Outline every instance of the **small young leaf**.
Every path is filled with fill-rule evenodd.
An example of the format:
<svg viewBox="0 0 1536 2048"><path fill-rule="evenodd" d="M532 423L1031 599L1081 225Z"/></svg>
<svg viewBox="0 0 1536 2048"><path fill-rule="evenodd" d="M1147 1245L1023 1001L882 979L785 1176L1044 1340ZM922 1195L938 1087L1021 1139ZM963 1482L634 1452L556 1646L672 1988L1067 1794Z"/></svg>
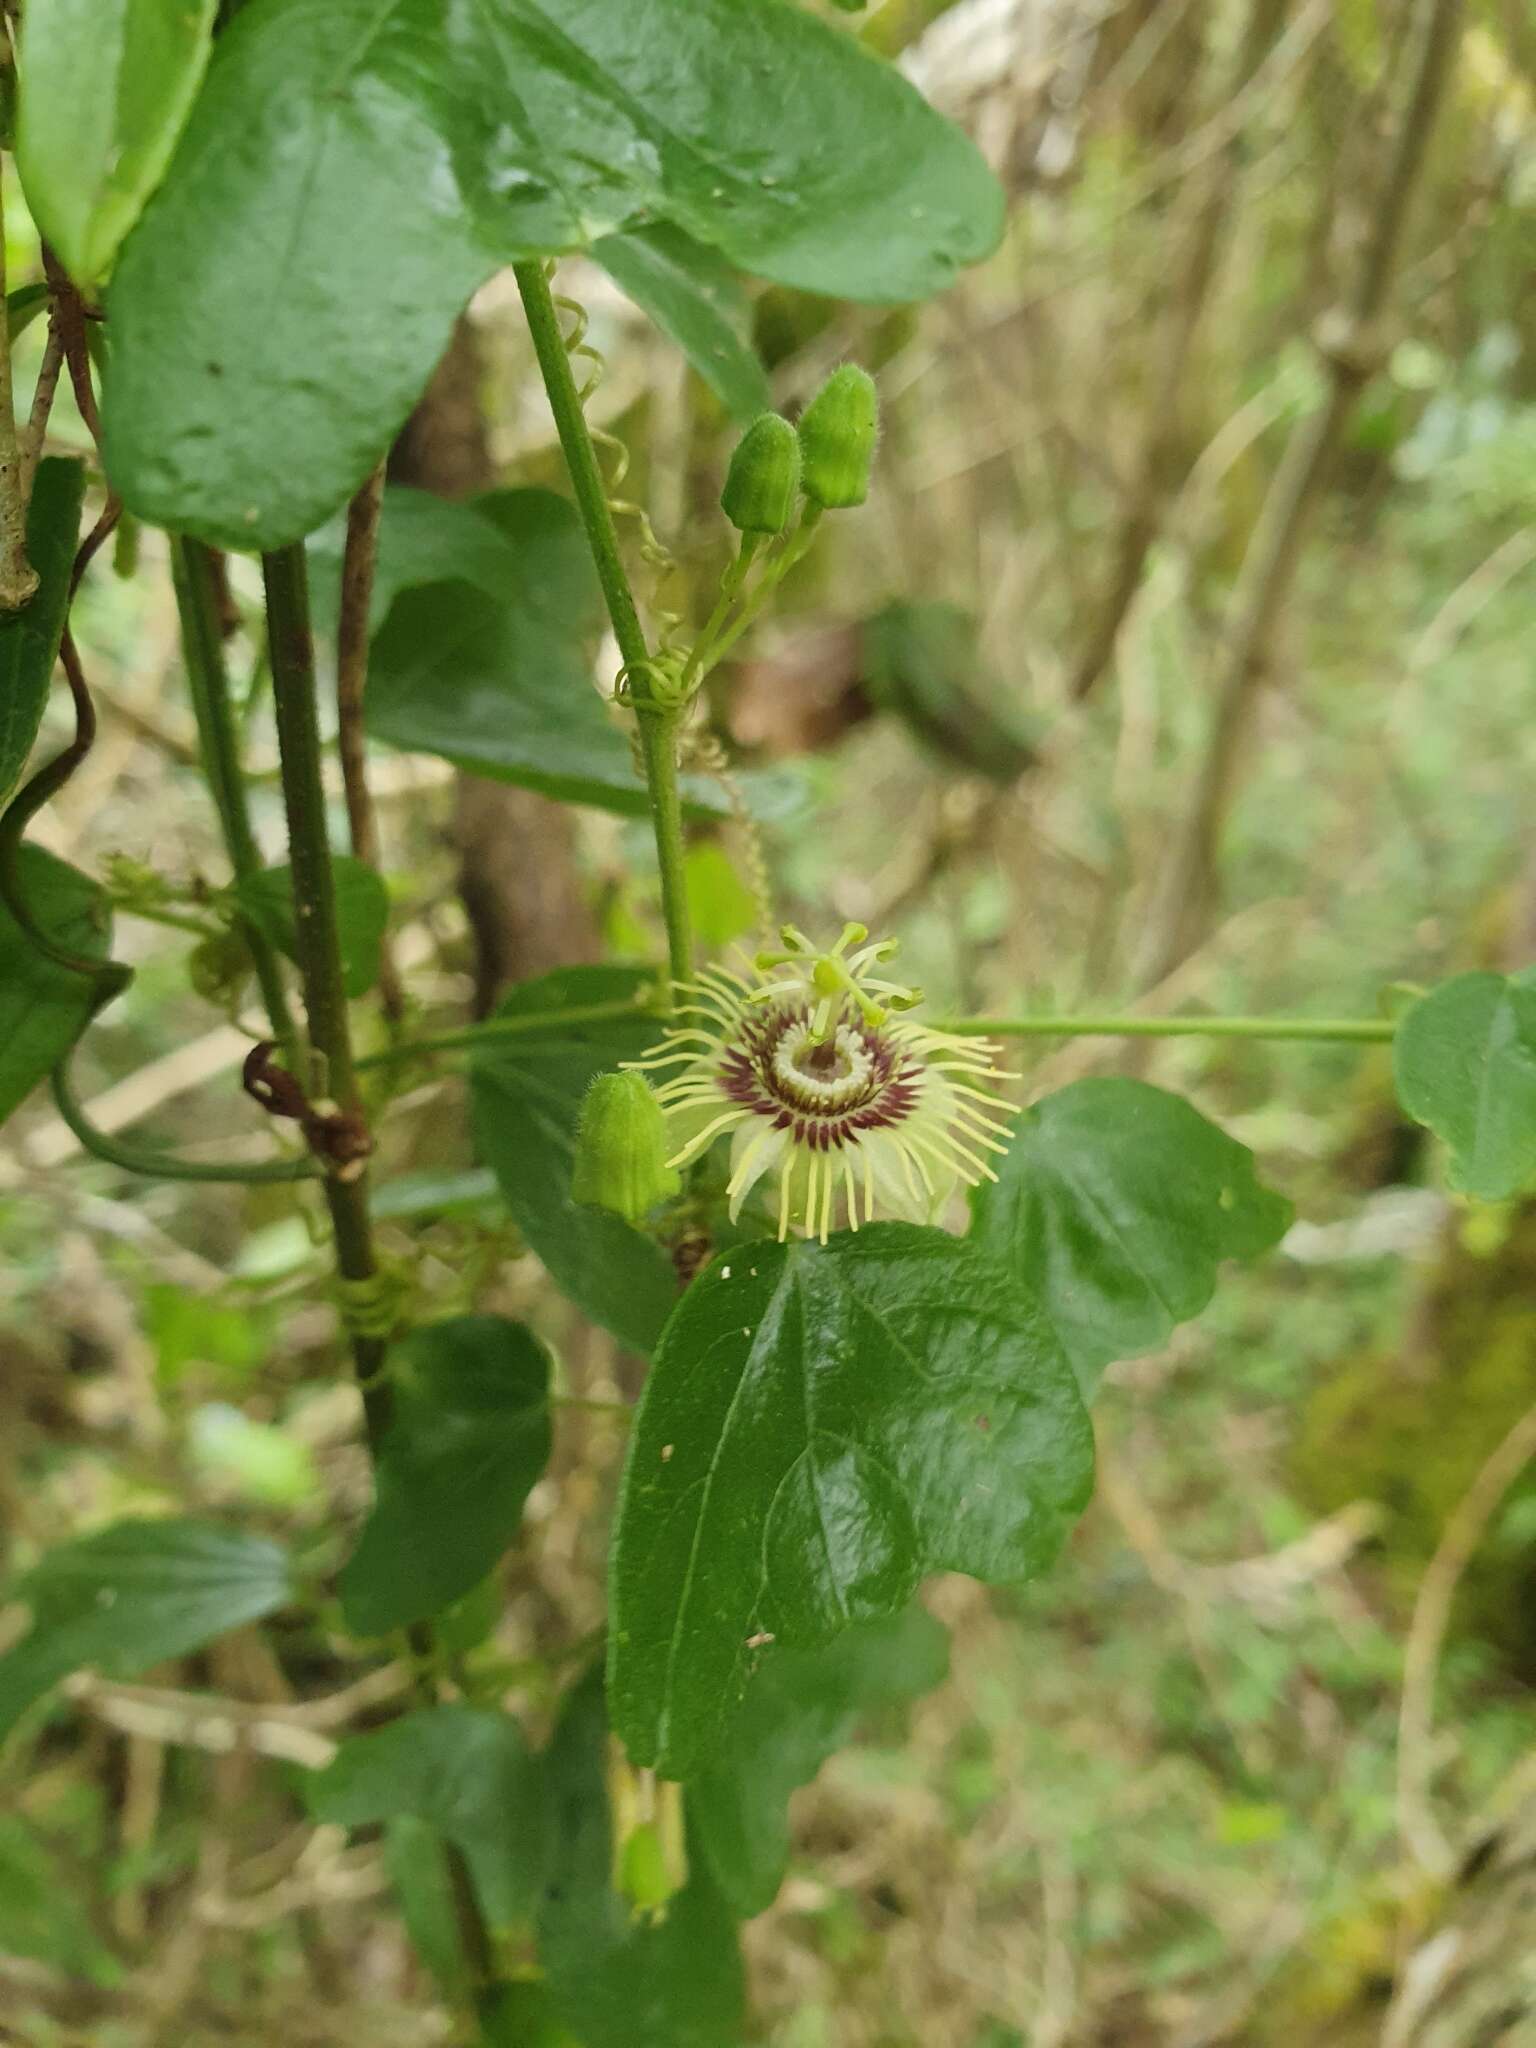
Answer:
<svg viewBox="0 0 1536 2048"><path fill-rule="evenodd" d="M608 1732L600 1672L593 1672L576 1687L566 1703L546 1760L554 1851L538 1923L539 1951L555 2010L585 2048L721 2048L741 2041L743 1977L735 1926L707 1863L690 1845L688 1883L668 1900L664 1918L649 1923L613 1890L611 1823L605 1773Z"/></svg>
<svg viewBox="0 0 1536 2048"><path fill-rule="evenodd" d="M1503 1200L1528 1190L1536 1181L1536 967L1509 977L1480 971L1456 976L1411 1005L1400 1021L1394 1051L1398 1096L1406 1113L1441 1139L1451 1151L1450 1177L1454 1186L1487 1201Z"/></svg>
<svg viewBox="0 0 1536 2048"><path fill-rule="evenodd" d="M764 1638L788 1646L825 1644L847 1627L897 1613L925 1573L950 1568L993 1582L1021 1581L1047 1568L1090 1493L1093 1437L1072 1374L1044 1315L1019 1280L968 1243L914 1225L884 1224L817 1242L745 1244L721 1255L680 1301L663 1335L635 1421L612 1551L609 1695L615 1725L633 1761L687 1779L717 1757Z"/></svg>
<svg viewBox="0 0 1536 2048"><path fill-rule="evenodd" d="M543 1876L549 1843L543 1782L516 1720L503 1712L446 1704L413 1712L379 1730L347 1738L330 1764L305 1782L305 1798L316 1820L351 1827L410 1816L428 1824L465 1853L482 1907L495 1927L509 1926L532 1911Z"/></svg>
<svg viewBox="0 0 1536 2048"><path fill-rule="evenodd" d="M860 1717L871 1710L913 1700L942 1682L949 1668L946 1631L918 1606L892 1619L859 1626L820 1648L783 1651L767 1659L752 1681L726 1736L722 1755L688 1785L688 1811L698 1840L733 1911L745 1919L769 1908L780 1888L789 1854L788 1800L793 1790L811 1781L825 1760L846 1743Z"/></svg>
<svg viewBox="0 0 1536 2048"><path fill-rule="evenodd" d="M732 268L715 252L692 240L679 229L660 224L599 240L590 253L620 288L683 352L735 421L745 425L772 404L767 375L750 342L750 306Z"/></svg>
<svg viewBox="0 0 1536 2048"><path fill-rule="evenodd" d="M22 21L19 68L22 80L16 138L17 166L32 214L77 283L88 287L101 276L163 174L196 96L210 50L217 0L29 0Z"/></svg>
<svg viewBox="0 0 1536 2048"><path fill-rule="evenodd" d="M388 891L377 870L350 855L335 855L332 864L345 993L354 999L367 993L377 980L382 941L389 915ZM237 892L240 907L253 922L289 959L296 958L296 917L292 870L287 864L259 872Z"/></svg>
<svg viewBox="0 0 1536 2048"><path fill-rule="evenodd" d="M1161 1346L1175 1325L1197 1315L1209 1304L1222 1260L1256 1256L1276 1245L1291 1221L1291 1205L1257 1183L1252 1155L1179 1097L1139 1081L1107 1076L1080 1081L1044 1099L1023 1114L995 1182L973 1193L972 1242L1028 1284L1053 1324L1085 1392L1090 1395L1105 1365Z"/></svg>
<svg viewBox="0 0 1536 2048"><path fill-rule="evenodd" d="M593 1076L650 1050L660 1033L657 1019L639 1012L591 1021L561 1021L561 1013L635 998L649 980L641 970L621 967L584 967L559 971L515 988L494 1014L501 1020L552 1014L549 1026L481 1045L471 1063L472 1116L477 1149L495 1173L514 1220L559 1287L590 1316L635 1351L649 1351L676 1298L676 1279L670 1261L654 1242L612 1214L575 1205L570 1192L576 1130L585 1089Z"/></svg>
<svg viewBox="0 0 1536 2048"><path fill-rule="evenodd" d="M45 1078L84 1030L92 1014L94 995L88 978L43 957L0 902L0 1123L4 1122L38 1082ZM66 949L85 958L105 960L110 946L111 922L106 896L90 879L36 846L22 845L16 868L25 904L41 928Z"/></svg>
<svg viewBox="0 0 1536 2048"><path fill-rule="evenodd" d="M88 1666L111 1678L126 1678L272 1612L293 1597L287 1554L271 1541L239 1530L187 1518L122 1521L47 1554L13 1591L33 1611L30 1631L0 1659L0 1740L33 1702L69 1672Z"/></svg>
<svg viewBox="0 0 1536 2048"><path fill-rule="evenodd" d="M384 1827L384 1862L413 1948L449 1998L457 1998L463 1991L466 1973L450 1877L445 1860L443 1838L436 1829L412 1814L400 1813L387 1820Z"/></svg>
<svg viewBox="0 0 1536 2048"><path fill-rule="evenodd" d="M393 1415L376 1454L376 1502L338 1582L346 1624L360 1635L378 1635L426 1619L465 1594L489 1572L516 1536L527 1495L548 1461L551 1439L548 1403L549 1356L525 1326L496 1315L471 1315L413 1329L391 1352Z"/></svg>
<svg viewBox="0 0 1536 2048"><path fill-rule="evenodd" d="M68 609L71 578L85 485L85 464L73 458L46 457L39 463L27 518L27 555L40 580L32 599L20 611L0 616L0 810L18 784L42 720Z"/></svg>

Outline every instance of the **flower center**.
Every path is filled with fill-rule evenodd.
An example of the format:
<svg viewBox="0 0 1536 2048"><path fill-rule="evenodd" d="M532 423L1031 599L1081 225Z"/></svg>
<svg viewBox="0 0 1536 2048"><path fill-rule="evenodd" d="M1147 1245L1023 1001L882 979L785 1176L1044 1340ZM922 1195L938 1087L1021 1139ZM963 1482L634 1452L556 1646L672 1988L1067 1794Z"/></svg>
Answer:
<svg viewBox="0 0 1536 2048"><path fill-rule="evenodd" d="M861 1037L847 1025L839 1025L831 1035L818 1041L813 1035L810 1021L795 1022L780 1038L771 1055L771 1075L787 1099L800 1109L815 1114L835 1114L868 1097L874 1075L873 1060Z"/></svg>

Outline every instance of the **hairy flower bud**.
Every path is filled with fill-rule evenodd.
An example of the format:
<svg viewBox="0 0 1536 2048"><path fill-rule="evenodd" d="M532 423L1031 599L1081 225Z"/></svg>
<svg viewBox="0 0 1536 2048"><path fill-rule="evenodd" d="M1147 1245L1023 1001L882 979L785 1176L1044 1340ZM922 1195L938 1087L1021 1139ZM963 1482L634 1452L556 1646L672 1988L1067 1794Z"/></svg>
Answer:
<svg viewBox="0 0 1536 2048"><path fill-rule="evenodd" d="M867 372L857 365L845 364L831 375L808 405L799 423L798 434L802 458L801 486L807 498L827 510L861 505L867 497L878 430L878 400L875 385Z"/></svg>
<svg viewBox="0 0 1536 2048"><path fill-rule="evenodd" d="M642 1076L632 1072L609 1072L594 1077L582 1103L572 1179L572 1197L577 1203L609 1210L633 1224L680 1188L680 1174L666 1163L668 1150L664 1114Z"/></svg>
<svg viewBox="0 0 1536 2048"><path fill-rule="evenodd" d="M802 446L793 426L781 416L770 412L760 415L747 430L734 451L720 503L729 521L743 533L769 535L781 533L790 522L800 484Z"/></svg>

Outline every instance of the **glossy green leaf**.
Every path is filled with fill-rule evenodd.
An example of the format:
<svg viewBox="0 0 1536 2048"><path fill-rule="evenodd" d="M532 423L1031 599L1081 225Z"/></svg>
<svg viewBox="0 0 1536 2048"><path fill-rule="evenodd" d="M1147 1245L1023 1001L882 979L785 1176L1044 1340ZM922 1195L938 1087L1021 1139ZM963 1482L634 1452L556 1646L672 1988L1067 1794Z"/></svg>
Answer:
<svg viewBox="0 0 1536 2048"><path fill-rule="evenodd" d="M1048 1314L1086 1394L1108 1363L1160 1347L1176 1324L1199 1314L1209 1304L1223 1259L1253 1257L1275 1246L1291 1222L1290 1204L1258 1183L1252 1154L1204 1118L1185 1099L1138 1081L1110 1076L1077 1082L1033 1106L1020 1117L1008 1154L997 1163L998 1180L974 1193L971 1241L1026 1281Z"/></svg>
<svg viewBox="0 0 1536 2048"><path fill-rule="evenodd" d="M595 690L585 650L566 631L544 625L485 592L457 584L438 584L406 592L398 599L374 644L366 711L369 735L400 749L437 755L472 773L521 785L558 798L639 815L647 802L627 734Z"/></svg>
<svg viewBox="0 0 1536 2048"><path fill-rule="evenodd" d="M785 1647L825 1644L849 1626L897 1613L926 1572L957 1569L991 1582L1023 1580L1048 1567L1091 1490L1093 1437L1069 1366L1040 1308L1018 1279L967 1242L912 1225L886 1224L816 1242L746 1244L721 1255L684 1295L663 1334L634 1424L612 1553L609 1691L615 1725L634 1761L687 1779L720 1754L734 1707L768 1639Z"/></svg>
<svg viewBox="0 0 1536 2048"><path fill-rule="evenodd" d="M195 98L209 55L217 0L28 0L22 23L16 151L18 172L33 216L76 282L87 287L100 277L162 176Z"/></svg>
<svg viewBox="0 0 1536 2048"><path fill-rule="evenodd" d="M242 1530L190 1519L122 1521L47 1554L13 1591L32 1610L32 1628L0 1661L0 1738L9 1731L21 1713L67 1673L88 1666L111 1678L127 1678L272 1612L293 1598L288 1557L276 1543Z"/></svg>
<svg viewBox="0 0 1536 2048"><path fill-rule="evenodd" d="M567 1700L546 1760L554 1852L538 1924L538 1945L555 2009L585 2048L725 2048L742 2040L743 1978L735 1925L705 1859L691 1846L688 1883L668 1901L665 1917L653 1925L639 1918L611 1886L612 1838L605 1773L608 1732L600 1673L592 1673Z"/></svg>
<svg viewBox="0 0 1536 2048"><path fill-rule="evenodd" d="M477 1150L495 1174L517 1226L558 1285L584 1312L635 1351L650 1351L676 1298L677 1281L669 1260L655 1243L612 1214L576 1206L569 1193L580 1102L593 1075L648 1052L660 1035L657 1020L641 1013L584 1021L569 1014L595 1005L634 999L653 979L640 970L606 965L562 970L514 988L495 1013L498 1020L549 1015L549 1026L482 1044L471 1063L472 1118Z"/></svg>
<svg viewBox="0 0 1536 2048"><path fill-rule="evenodd" d="M478 2014L481 2033L478 2048L584 2048L559 2020L556 2003L547 1983L541 1978L519 1978L502 1984L482 2003Z"/></svg>
<svg viewBox="0 0 1536 2048"><path fill-rule="evenodd" d="M717 254L676 229L662 224L603 239L590 252L625 294L675 342L734 419L745 425L772 404L768 378L750 340L750 306L733 270Z"/></svg>
<svg viewBox="0 0 1536 2048"><path fill-rule="evenodd" d="M924 297L992 248L1002 228L1002 195L975 150L892 69L787 0L517 0L462 6L416 0L257 0L225 31L170 173L123 250L109 299L114 345L105 406L107 468L134 513L230 546L273 547L313 530L364 476L420 391L469 292L506 259L586 245L639 222L668 222L745 270L808 289L874 301Z"/></svg>
<svg viewBox="0 0 1536 2048"><path fill-rule="evenodd" d="M728 1731L720 1757L688 1784L688 1810L695 1834L733 1911L744 1919L768 1909L780 1888L789 1856L788 1801L794 1790L810 1782L827 1758L847 1743L863 1714L917 1698L942 1682L949 1666L946 1630L917 1606L893 1619L852 1628L831 1643L812 1649L786 1649L767 1659L752 1681Z"/></svg>
<svg viewBox="0 0 1536 2048"><path fill-rule="evenodd" d="M347 1625L361 1635L378 1635L428 1618L479 1584L516 1537L527 1495L549 1460L549 1354L525 1326L496 1315L470 1315L419 1326L391 1350L392 1417L375 1457L375 1504L338 1584Z"/></svg>
<svg viewBox="0 0 1536 2048"><path fill-rule="evenodd" d="M950 283L960 267L989 253L1002 230L1003 196L974 148L895 71L787 0L573 0L492 0L465 21L459 49L488 140L477 199L504 255L571 246L644 218L669 221L749 273L838 297L890 302L925 297ZM516 135L505 118L509 89L525 115Z"/></svg>
<svg viewBox="0 0 1536 2048"><path fill-rule="evenodd" d="M378 977L381 947L390 912L387 887L375 869L350 855L334 855L332 866L335 887L337 923L346 995L357 998L372 988ZM241 909L289 959L296 959L297 934L292 869L286 865L260 871L236 892Z"/></svg>
<svg viewBox="0 0 1536 2048"><path fill-rule="evenodd" d="M1450 1176L1455 1186L1484 1200L1503 1200L1536 1185L1536 968L1508 977L1484 971L1457 976L1414 1003L1399 1022L1394 1051L1398 1096L1406 1113L1441 1139L1451 1151Z"/></svg>
<svg viewBox="0 0 1536 2048"><path fill-rule="evenodd" d="M488 1918L496 1927L512 1924L533 1910L544 1871L548 1846L544 1787L517 1722L504 1712L446 1704L413 1712L379 1730L347 1738L330 1764L305 1782L305 1798L316 1820L352 1827L409 1816L426 1823L463 1851Z"/></svg>
<svg viewBox="0 0 1536 2048"><path fill-rule="evenodd" d="M436 754L474 772L602 807L640 813L647 803L628 735L593 687L588 639L597 629L601 599L573 503L546 490L491 493L469 505L448 505L417 492L390 494L382 523L378 593L388 612L373 639L366 713L370 735L402 749Z"/></svg>
<svg viewBox="0 0 1536 2048"><path fill-rule="evenodd" d="M107 470L133 513L232 547L275 547L308 532L363 479L426 382L461 306L492 267L459 185L453 145L461 128L440 96L442 7L434 0L257 0L224 31L171 170L122 250L107 298L113 345L102 398Z"/></svg>
<svg viewBox="0 0 1536 2048"><path fill-rule="evenodd" d="M85 485L85 464L72 458L46 457L39 463L27 520L28 557L39 578L39 587L29 603L18 612L0 616L0 809L19 781L41 724L68 609L71 578Z"/></svg>
<svg viewBox="0 0 1536 2048"><path fill-rule="evenodd" d="M94 995L88 978L41 956L0 901L0 1124L65 1055L91 1019ZM17 871L24 902L41 928L69 951L94 960L106 959L111 939L110 910L104 893L86 876L37 847L25 845L19 851Z"/></svg>
<svg viewBox="0 0 1536 2048"><path fill-rule="evenodd" d="M71 1821L65 1841L57 1838L54 1827L40 1823L35 1794L25 1819L20 1811L0 1812L0 1919L8 1958L26 1958L48 1965L73 1985L110 1986L121 1981L121 1961L93 1921L92 1902L78 1883L81 1803L62 1789L47 1802L55 1814L70 1813ZM13 2008L6 2017L26 2023L26 2011ZM7 1972L14 1983L16 1974L13 1962Z"/></svg>

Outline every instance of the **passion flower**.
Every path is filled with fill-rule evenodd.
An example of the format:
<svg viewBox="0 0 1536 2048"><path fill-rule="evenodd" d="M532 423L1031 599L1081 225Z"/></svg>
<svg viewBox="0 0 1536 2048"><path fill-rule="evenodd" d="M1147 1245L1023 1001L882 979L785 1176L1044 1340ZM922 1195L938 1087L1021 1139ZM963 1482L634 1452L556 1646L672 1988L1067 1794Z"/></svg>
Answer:
<svg viewBox="0 0 1536 2048"><path fill-rule="evenodd" d="M654 1091L677 1143L666 1164L681 1169L726 1131L731 1133L730 1213L734 1221L751 1191L768 1175L777 1178L778 1236L785 1239L792 1227L826 1241L838 1210L854 1230L880 1213L919 1222L933 1221L957 1186L995 1177L987 1155L1002 1152L1011 1131L1012 1107L988 1085L1002 1079L986 1041L931 1030L908 1016L922 997L874 972L896 949L893 940L869 945L864 927L850 924L833 947L820 952L794 927L783 930L784 949L743 960L750 974L717 964L700 972L680 1006L681 1022L639 1067L672 1073Z"/></svg>

